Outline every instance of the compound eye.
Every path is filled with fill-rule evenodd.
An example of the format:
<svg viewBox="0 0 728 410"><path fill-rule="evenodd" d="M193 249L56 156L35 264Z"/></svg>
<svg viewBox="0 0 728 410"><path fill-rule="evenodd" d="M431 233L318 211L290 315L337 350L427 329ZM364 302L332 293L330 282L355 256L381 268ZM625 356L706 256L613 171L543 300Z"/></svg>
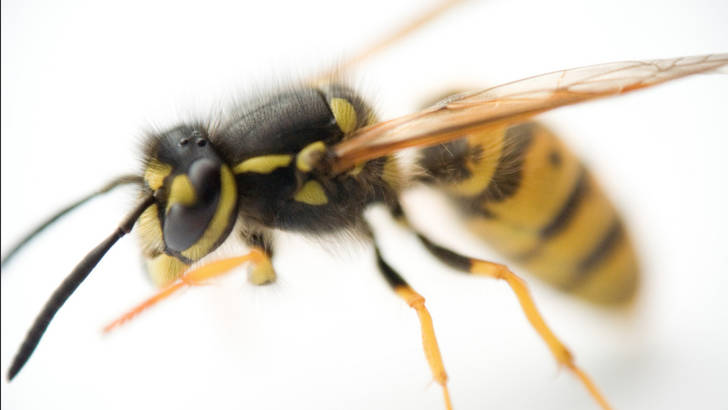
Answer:
<svg viewBox="0 0 728 410"><path fill-rule="evenodd" d="M221 187L220 180L220 164L207 158L196 160L190 167L188 174L176 176L172 186L168 201L167 211L164 219L163 236L167 248L175 252L181 252L191 247L201 238L216 212Z"/></svg>
<svg viewBox="0 0 728 410"><path fill-rule="evenodd" d="M207 158L203 158L196 161L191 165L188 173L190 181L194 188L197 194L197 205L203 205L209 202L215 198L220 188L220 164Z"/></svg>

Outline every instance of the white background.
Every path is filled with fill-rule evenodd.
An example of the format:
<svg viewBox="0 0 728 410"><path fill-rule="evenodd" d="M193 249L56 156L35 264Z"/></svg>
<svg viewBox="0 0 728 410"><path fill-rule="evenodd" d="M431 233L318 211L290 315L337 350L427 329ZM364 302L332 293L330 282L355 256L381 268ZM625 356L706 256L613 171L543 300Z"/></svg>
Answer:
<svg viewBox="0 0 728 410"><path fill-rule="evenodd" d="M286 234L274 263L281 277L276 285L257 289L247 284L243 271L213 285L173 298L108 337L101 337L100 327L154 291L143 274L135 238L126 238L116 245L58 314L31 360L11 385L2 380L2 409L92 408L347 409L443 409L441 395L423 359L415 314L390 292L376 272L369 246L310 241ZM205 116L251 90L304 77L345 58L422 8L422 1L357 2L153 2L31 1L2 1L2 251L39 220L118 174L138 170L137 149L144 128L168 126L191 115ZM640 249L645 268L641 302L631 316L596 310L531 281L535 297L548 321L617 408L726 408L725 371L728 367L728 183L728 120L728 76L704 75L621 98L561 110L543 117L592 167L625 215ZM386 118L415 110L419 101L451 87L481 87L559 69L603 62L725 52L728 48L728 3L722 0L615 0L602 2L494 0L463 5L423 31L363 65L350 77ZM506 285L459 275L435 262L408 233L381 223L388 260L428 299L448 372L456 409L592 408L596 407L572 375L558 369L542 342L529 327ZM132 192L121 190L85 207L48 230L2 271L2 373L42 304L79 259L114 228L132 202ZM435 226L457 220L425 191L406 196L406 203L442 241L474 255L497 258L456 228Z"/></svg>

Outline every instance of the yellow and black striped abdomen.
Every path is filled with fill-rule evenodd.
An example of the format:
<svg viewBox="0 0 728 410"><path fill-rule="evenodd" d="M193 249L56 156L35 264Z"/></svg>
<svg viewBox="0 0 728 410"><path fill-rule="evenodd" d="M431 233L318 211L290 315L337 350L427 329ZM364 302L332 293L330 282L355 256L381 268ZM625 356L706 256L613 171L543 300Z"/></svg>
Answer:
<svg viewBox="0 0 728 410"><path fill-rule="evenodd" d="M545 281L595 303L616 304L630 300L636 290L638 273L637 260L630 240L614 207L589 172L558 138L545 127L537 123L526 123L517 126L478 134L444 145L424 149L419 162L429 173L428 181L448 193L463 211L468 227L484 239L496 250Z"/></svg>

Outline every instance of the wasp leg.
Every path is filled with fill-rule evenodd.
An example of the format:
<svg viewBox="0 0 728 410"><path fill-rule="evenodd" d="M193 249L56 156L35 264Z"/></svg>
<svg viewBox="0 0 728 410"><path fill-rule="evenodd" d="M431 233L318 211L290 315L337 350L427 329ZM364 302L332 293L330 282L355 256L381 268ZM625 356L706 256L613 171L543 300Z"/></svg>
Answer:
<svg viewBox="0 0 728 410"><path fill-rule="evenodd" d="M377 264L380 271L396 294L415 310L420 321L423 347L425 355L429 365L435 381L442 387L446 408L452 410L452 406L447 385L447 376L437 342L431 316L425 306L425 299L419 294L389 265L384 261L378 249L376 249Z"/></svg>
<svg viewBox="0 0 728 410"><path fill-rule="evenodd" d="M274 283L277 277L271 261L273 253L273 245L270 232L241 232L243 239L251 248L259 250L262 254L262 258L251 265L248 271L248 282L254 285L259 286Z"/></svg>
<svg viewBox="0 0 728 410"><path fill-rule="evenodd" d="M103 328L103 332L106 333L138 316L140 313L180 290L192 286L200 286L205 284L211 279L227 274L228 272L246 262L257 263L268 260L264 253L258 249L253 249L247 254L241 256L228 258L223 259L209 263L188 271L173 282L117 319L107 325Z"/></svg>
<svg viewBox="0 0 728 410"><path fill-rule="evenodd" d="M274 283L277 277L270 259L271 255L266 253L264 253L260 261L250 266L248 273L248 282L254 285L259 286Z"/></svg>
<svg viewBox="0 0 728 410"><path fill-rule="evenodd" d="M488 261L465 257L450 250L435 244L422 235L418 234L420 240L430 252L443 262L458 270L478 275L506 281L517 297L523 311L532 326L545 342L559 364L564 366L574 372L592 396L603 409L610 409L609 404L588 375L576 365L572 354L554 334L547 325L536 307L525 281L510 270L504 265Z"/></svg>

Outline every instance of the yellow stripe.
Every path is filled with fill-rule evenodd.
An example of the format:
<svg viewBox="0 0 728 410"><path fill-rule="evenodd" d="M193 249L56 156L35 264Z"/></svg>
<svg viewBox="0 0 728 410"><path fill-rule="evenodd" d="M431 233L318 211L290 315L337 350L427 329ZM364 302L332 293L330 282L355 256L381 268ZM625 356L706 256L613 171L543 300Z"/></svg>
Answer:
<svg viewBox="0 0 728 410"><path fill-rule="evenodd" d="M568 283L571 273L575 271L579 262L589 254L599 243L615 221L616 214L611 204L599 189L595 181L591 180L587 183L589 187L577 210L573 212L567 225L561 232L545 241L538 256L526 263L526 267L544 279L554 283Z"/></svg>
<svg viewBox="0 0 728 410"><path fill-rule="evenodd" d="M469 147L480 147L482 154L480 160L477 162L468 161L466 165L471 172L471 176L464 180L451 185L447 189L457 195L468 196L473 196L477 195L486 189L490 182L497 167L503 148L503 142L505 134L505 128L500 128L490 132L480 133L466 140Z"/></svg>
<svg viewBox="0 0 728 410"><path fill-rule="evenodd" d="M520 183L517 191L511 196L500 202L489 202L486 207L489 211L498 216L499 220L510 223L514 226L536 230L546 226L561 209L564 203L572 191L572 187L582 171L581 163L549 130L542 126L536 124L532 129L532 138L527 151L523 158ZM555 165L551 163L550 157L553 152L557 152L560 159L559 165Z"/></svg>
<svg viewBox="0 0 728 410"><path fill-rule="evenodd" d="M235 174L250 172L261 174L268 174L278 168L286 167L292 162L292 156L287 154L283 154L281 155L265 155L251 158L244 161L235 166L234 169Z"/></svg>
<svg viewBox="0 0 728 410"><path fill-rule="evenodd" d="M210 252L215 244L219 241L229 226L232 213L234 211L237 201L237 189L234 177L228 166L224 165L220 169L221 177L221 192L218 207L210 223L199 240L189 248L180 253L185 257L191 260L197 260Z"/></svg>

